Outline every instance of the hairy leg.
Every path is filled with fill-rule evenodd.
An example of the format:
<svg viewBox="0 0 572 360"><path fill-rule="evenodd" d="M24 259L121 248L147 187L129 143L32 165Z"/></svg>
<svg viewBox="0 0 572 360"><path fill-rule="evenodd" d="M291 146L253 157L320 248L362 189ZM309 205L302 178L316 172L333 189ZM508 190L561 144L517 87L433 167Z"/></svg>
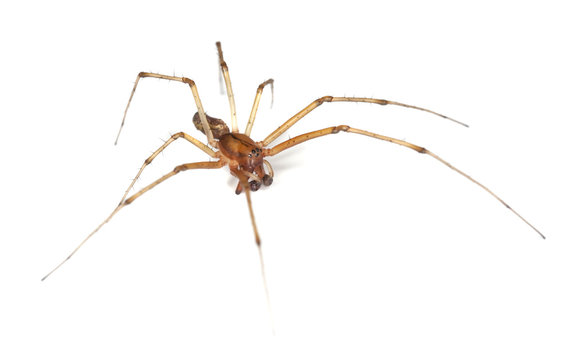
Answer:
<svg viewBox="0 0 572 360"><path fill-rule="evenodd" d="M345 102L368 103L372 103L380 105L394 105L424 111L446 119L467 127L468 125L436 112L427 109L412 105L405 104L389 100L365 98L351 97L340 97L324 96L314 101L284 123L269 135L262 142L263 146L267 146L296 123L297 122L319 106L326 102Z"/></svg>
<svg viewBox="0 0 572 360"><path fill-rule="evenodd" d="M297 136L277 145L272 148L263 150L263 156L273 156L283 151L306 141L327 135L339 133L341 131L367 136L392 143L403 146L416 151L422 154L426 154L432 157L480 187L487 192L501 203L535 231L543 238L546 238L543 234L498 196L485 186L440 157L423 147L401 140L363 130L352 128L346 125L340 125L311 132Z"/></svg>
<svg viewBox="0 0 572 360"><path fill-rule="evenodd" d="M194 169L214 169L222 167L225 164L221 161L217 162L202 162L190 163L177 166L171 171L147 186L127 199L126 200L124 195L123 199L105 220L100 224L76 247L65 259L46 275L41 279L43 281L59 268L73 256L101 227L111 220L112 217L120 210L124 207L130 204L139 197L159 184L171 177L183 171Z"/></svg>
<svg viewBox="0 0 572 360"><path fill-rule="evenodd" d="M228 67L224 59L221 44L222 43L218 42L216 44L219 57L219 62L221 69L225 82L227 94L229 100L229 104L231 113L231 126L232 132L236 133L239 132L238 127L236 112L236 107L229 72Z"/></svg>
<svg viewBox="0 0 572 360"><path fill-rule="evenodd" d="M263 90L266 85L271 85L272 100L272 104L274 97L274 84L273 86L274 81L273 79L269 79L259 85L252 109L244 134L250 137L251 132L256 115Z"/></svg>
<svg viewBox="0 0 572 360"><path fill-rule="evenodd" d="M208 123L202 103L199 96L197 88L194 81L188 78L151 73L144 72L140 72L137 77L133 88L127 105L125 109L123 118L116 139L115 144L117 144L120 134L124 125L126 116L140 79L148 77L153 78L176 81L188 84L192 92L200 118L204 128L208 140L208 144L216 148L216 141L214 141L213 136Z"/></svg>

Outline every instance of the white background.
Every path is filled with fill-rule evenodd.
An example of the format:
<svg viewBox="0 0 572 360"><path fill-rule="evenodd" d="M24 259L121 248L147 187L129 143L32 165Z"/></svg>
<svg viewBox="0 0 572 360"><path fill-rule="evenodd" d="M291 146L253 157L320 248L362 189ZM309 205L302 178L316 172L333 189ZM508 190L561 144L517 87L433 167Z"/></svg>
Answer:
<svg viewBox="0 0 572 360"><path fill-rule="evenodd" d="M572 87L569 11L566 2L414 2L156 2L32 2L0 5L1 56L0 111L2 170L0 193L0 357L4 359L211 359L226 358L275 359L309 358L569 359L572 355L570 188L570 135ZM276 333L273 337L245 197L234 195L235 182L226 169L189 172L174 177L123 210L45 283L39 279L70 252L113 208L144 159L173 133L181 130L202 139L190 121L196 109L189 89L180 83L148 79L141 80L118 146L112 146L137 72L147 71L194 78L208 114L229 120L228 101L219 91L216 40L221 40L234 86L241 129L245 126L257 85L271 76L276 82L273 108L266 88L252 135L258 141L311 101L324 95L386 98L429 108L471 124L468 129L419 111L364 104L324 104L281 138L332 125L346 124L423 145L491 188L548 236L546 241L484 191L433 159L398 146L350 134L340 134L304 144L270 160L276 172L274 185L253 195L254 207L262 238ZM209 160L206 155L180 139L157 158L138 184L139 189L180 163Z"/></svg>

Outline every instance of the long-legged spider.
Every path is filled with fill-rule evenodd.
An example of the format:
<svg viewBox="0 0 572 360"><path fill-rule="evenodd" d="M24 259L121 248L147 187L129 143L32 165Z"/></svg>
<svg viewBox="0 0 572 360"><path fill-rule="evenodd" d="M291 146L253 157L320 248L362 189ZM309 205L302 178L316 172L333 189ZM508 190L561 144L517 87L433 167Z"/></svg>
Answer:
<svg viewBox="0 0 572 360"><path fill-rule="evenodd" d="M269 79L259 85L244 133L239 132L234 98L227 64L224 59L220 42L216 42L220 66L224 80L231 111L231 131L222 120L206 115L201 102L195 82L189 78L142 72L138 74L124 113L123 119L117 136L116 143L122 130L129 107L140 79L146 77L176 81L186 84L190 87L198 110L193 117L193 122L196 128L207 136L207 144L183 132L179 132L173 135L145 160L139 171L126 190L120 202L107 218L98 226L57 266L41 279L44 280L74 255L83 245L90 238L120 210L160 183L183 171L195 169L217 169L227 165L231 172L238 180L235 194L245 193L256 244L259 252L261 268L267 296L267 291L260 237L257 228L251 200L251 191L257 191L262 185L269 186L273 183L273 172L271 164L264 158L274 156L299 144L322 136L344 132L367 136L406 147L421 154L427 154L477 185L487 192L505 206L541 236L545 238L543 234L498 196L482 184L425 148L405 141L344 125L333 126L299 135L276 145L269 147L277 138L309 113L324 103L339 102L371 103L381 105L394 105L424 111L465 126L463 123L428 109L388 100L356 97L342 97L324 96L312 102L281 125L263 140L256 142L250 136L264 87L270 85L273 91L273 80ZM179 138L185 139L216 160L182 164L129 197L129 193L145 168L169 145Z"/></svg>

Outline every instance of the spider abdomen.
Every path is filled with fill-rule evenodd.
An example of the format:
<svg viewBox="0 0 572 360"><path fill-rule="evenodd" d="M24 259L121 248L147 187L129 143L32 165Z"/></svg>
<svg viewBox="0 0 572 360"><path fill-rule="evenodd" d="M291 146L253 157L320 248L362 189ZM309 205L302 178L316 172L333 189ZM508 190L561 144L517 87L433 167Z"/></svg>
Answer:
<svg viewBox="0 0 572 360"><path fill-rule="evenodd" d="M209 115L205 114L208 124L211 130L214 139L219 139L225 134L229 133L229 128L223 120L209 116ZM198 112L196 112L193 117L192 121L196 128L204 134L205 134L201 120Z"/></svg>

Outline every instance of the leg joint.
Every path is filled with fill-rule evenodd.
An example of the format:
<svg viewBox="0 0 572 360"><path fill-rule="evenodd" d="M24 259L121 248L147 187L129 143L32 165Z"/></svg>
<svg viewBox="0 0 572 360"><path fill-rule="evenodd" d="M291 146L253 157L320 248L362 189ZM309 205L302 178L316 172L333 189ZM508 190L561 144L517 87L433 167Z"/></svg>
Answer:
<svg viewBox="0 0 572 360"><path fill-rule="evenodd" d="M192 87L195 86L195 82L191 79L184 77L182 77L182 82L188 84Z"/></svg>
<svg viewBox="0 0 572 360"><path fill-rule="evenodd" d="M349 126L345 125L341 125L334 127L332 130L332 134L336 134L340 132L341 131L348 132L350 128Z"/></svg>
<svg viewBox="0 0 572 360"><path fill-rule="evenodd" d="M334 99L333 98L332 96L325 96L316 100L317 104L320 105L325 102L330 102Z"/></svg>
<svg viewBox="0 0 572 360"><path fill-rule="evenodd" d="M183 132L179 132L174 134L170 137L174 140L185 136L185 133Z"/></svg>

